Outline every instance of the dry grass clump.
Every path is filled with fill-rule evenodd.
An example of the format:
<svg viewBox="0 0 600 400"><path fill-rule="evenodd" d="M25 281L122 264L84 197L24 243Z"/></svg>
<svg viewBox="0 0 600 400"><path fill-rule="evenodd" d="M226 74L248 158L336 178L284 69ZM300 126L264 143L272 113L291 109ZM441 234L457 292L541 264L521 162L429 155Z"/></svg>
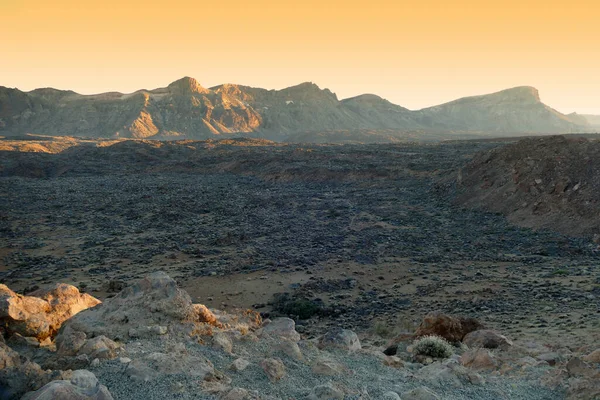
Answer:
<svg viewBox="0 0 600 400"><path fill-rule="evenodd" d="M414 354L436 358L449 358L454 352L452 345L448 341L441 337L433 335L429 336L425 336L415 341L413 346L413 350Z"/></svg>

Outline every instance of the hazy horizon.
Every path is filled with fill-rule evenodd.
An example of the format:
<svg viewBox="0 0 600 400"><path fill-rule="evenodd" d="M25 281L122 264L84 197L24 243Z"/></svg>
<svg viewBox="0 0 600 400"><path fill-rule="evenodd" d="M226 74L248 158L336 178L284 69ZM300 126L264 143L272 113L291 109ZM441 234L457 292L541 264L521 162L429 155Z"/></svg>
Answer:
<svg viewBox="0 0 600 400"><path fill-rule="evenodd" d="M0 85L27 91L44 86L72 90L84 94L118 91L124 93L163 87L184 76L193 77L206 87L229 83L272 89L279 89L310 81L337 94L340 100L370 92L413 111L469 96L485 94L519 86L532 86L538 89L543 102L564 113L600 114L600 57L590 52L600 37L600 6L592 1L530 1L525 4L514 0L484 4L471 0L449 2L429 0L414 4L408 2L375 0L367 7L356 1L308 1L295 5L263 0L248 4L237 0L224 4L173 0L166 8L163 3L134 0L124 4L111 0L84 4L70 0L60 0L50 4L42 1L0 0L0 21L10 34L5 40Z"/></svg>

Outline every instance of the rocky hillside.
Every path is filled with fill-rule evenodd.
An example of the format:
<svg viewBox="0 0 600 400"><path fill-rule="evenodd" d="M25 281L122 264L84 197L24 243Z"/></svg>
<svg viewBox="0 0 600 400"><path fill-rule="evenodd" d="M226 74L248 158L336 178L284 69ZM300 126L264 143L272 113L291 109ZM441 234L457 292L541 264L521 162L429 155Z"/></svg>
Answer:
<svg viewBox="0 0 600 400"><path fill-rule="evenodd" d="M467 131L477 131L497 134L508 133L521 133L532 134L541 132L550 133L569 133L577 130L576 124L580 121L575 121L553 109L541 102L537 89L530 87L518 87L487 95L468 97L419 111L419 121L424 124L442 130Z"/></svg>
<svg viewBox="0 0 600 400"><path fill-rule="evenodd" d="M312 83L306 83L280 90L271 90L228 84L207 89L191 78L185 77L163 88L152 90L140 90L131 94L109 93L94 95L81 95L74 92L47 88L25 92L0 86L0 134L9 135L29 133L59 136L168 139L175 138L205 139L220 135L243 135L281 141L291 135L304 133L303 139L310 142L319 140L318 135L324 131L349 132L359 130L392 130L398 132L470 132L502 134L568 133L588 130L586 119L564 116L542 103L535 89L527 87L511 89L490 95L471 97L419 111L411 111L374 95L364 95L340 101L335 94Z"/></svg>
<svg viewBox="0 0 600 400"><path fill-rule="evenodd" d="M458 202L463 205L486 208L507 215L510 220L522 226L550 229L573 235L595 236L600 241L600 221L598 217L600 210L600 141L581 138L568 138L560 136L528 139L480 153L458 173Z"/></svg>
<svg viewBox="0 0 600 400"><path fill-rule="evenodd" d="M581 116L587 121L588 125L589 124L593 127L597 129L599 129L600 127L600 115L592 115L586 114Z"/></svg>
<svg viewBox="0 0 600 400"><path fill-rule="evenodd" d="M455 317L436 312L428 314L416 330L399 336L387 343L339 327L313 338L297 333L295 322L290 318L262 319L257 312L240 310L224 312L193 303L189 295L164 273L156 272L132 284L102 303L68 285L60 285L25 296L14 293L4 285L0 285L0 322L3 328L0 337L0 398L9 400L76 399L84 400L189 399L258 400L265 399L386 399L423 400L484 398L511 399L595 399L600 393L600 349L584 346L574 351L567 348L552 349L540 343L518 343L472 318Z"/></svg>

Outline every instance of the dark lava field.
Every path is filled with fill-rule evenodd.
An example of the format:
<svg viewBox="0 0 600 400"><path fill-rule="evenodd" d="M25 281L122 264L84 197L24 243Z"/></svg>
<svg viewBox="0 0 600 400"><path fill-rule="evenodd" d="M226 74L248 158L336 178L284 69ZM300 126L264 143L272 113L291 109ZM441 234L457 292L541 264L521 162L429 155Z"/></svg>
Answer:
<svg viewBox="0 0 600 400"><path fill-rule="evenodd" d="M600 254L590 238L575 238L548 231L535 231L511 225L502 215L457 206L453 201L456 189L450 178L478 152L505 144L500 142L452 142L437 144L333 145L277 145L259 140L193 142L121 142L108 146L76 146L55 154L0 151L0 282L25 293L45 284L61 281L71 283L101 299L151 271L164 269L196 298L212 307L252 307L267 314L290 314L299 320L299 330L315 333L330 325L344 324L360 329L373 329L379 321L403 331L433 310L473 316L513 336L550 335L562 340L589 341L600 328Z"/></svg>

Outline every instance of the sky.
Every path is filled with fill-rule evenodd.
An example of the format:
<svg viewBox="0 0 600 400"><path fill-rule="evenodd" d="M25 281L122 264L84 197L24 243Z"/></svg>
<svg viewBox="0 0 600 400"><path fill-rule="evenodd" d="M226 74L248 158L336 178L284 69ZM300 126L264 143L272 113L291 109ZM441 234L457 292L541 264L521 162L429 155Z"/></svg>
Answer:
<svg viewBox="0 0 600 400"><path fill-rule="evenodd" d="M493 92L507 88L525 85L537 87L543 101L559 111L600 114L600 0L409 0L227 0L160 1L146 0L0 0L0 85L28 90L40 87L53 87L88 94L110 91L130 92L161 87L184 76L195 77L205 88L228 82L279 90L308 80L333 91L340 99L366 93L374 93L409 109L418 109L466 96Z"/></svg>

